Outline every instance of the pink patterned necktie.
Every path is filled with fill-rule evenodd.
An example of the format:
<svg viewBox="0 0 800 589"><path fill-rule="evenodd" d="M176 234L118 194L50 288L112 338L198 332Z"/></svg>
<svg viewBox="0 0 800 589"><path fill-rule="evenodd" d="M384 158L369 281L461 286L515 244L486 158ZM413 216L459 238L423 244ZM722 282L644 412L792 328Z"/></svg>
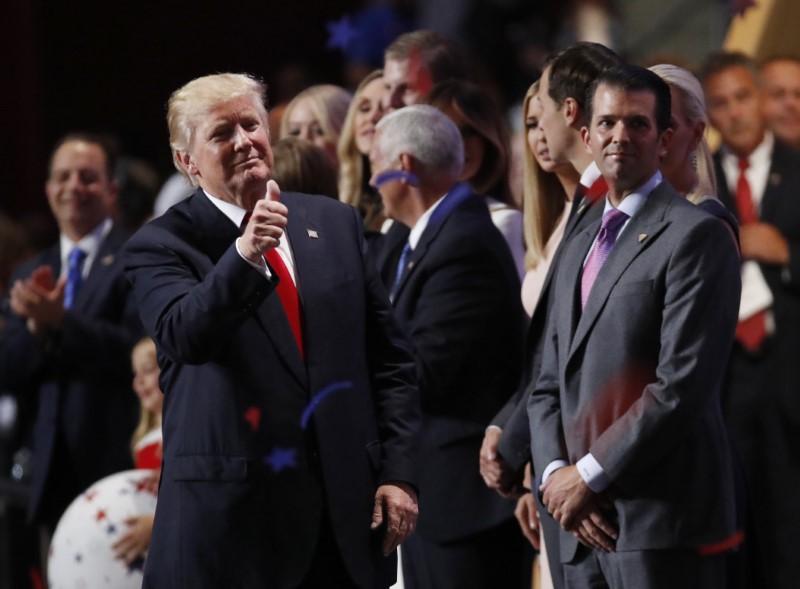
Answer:
<svg viewBox="0 0 800 589"><path fill-rule="evenodd" d="M605 213L602 222L594 247L587 260L583 270L581 282L581 301L582 309L585 308L592 287L598 275L601 268L613 247L620 229L629 216L618 209L612 209Z"/></svg>

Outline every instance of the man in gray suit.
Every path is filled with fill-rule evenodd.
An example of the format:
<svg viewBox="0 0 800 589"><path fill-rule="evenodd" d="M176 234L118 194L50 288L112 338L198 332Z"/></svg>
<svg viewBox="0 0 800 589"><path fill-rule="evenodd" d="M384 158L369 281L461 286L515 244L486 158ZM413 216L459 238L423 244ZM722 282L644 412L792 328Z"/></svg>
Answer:
<svg viewBox="0 0 800 589"><path fill-rule="evenodd" d="M564 250L555 284L555 302L540 375L529 399L533 462L544 505L562 525L560 548L566 587L723 587L725 572L722 552L735 537L730 455L719 406L719 392L735 330L740 286L738 254L725 226L679 196L661 177L657 167L670 139L670 90L658 77L638 66L614 66L598 77L587 101L590 123L582 137L609 185L603 218L576 235Z"/></svg>

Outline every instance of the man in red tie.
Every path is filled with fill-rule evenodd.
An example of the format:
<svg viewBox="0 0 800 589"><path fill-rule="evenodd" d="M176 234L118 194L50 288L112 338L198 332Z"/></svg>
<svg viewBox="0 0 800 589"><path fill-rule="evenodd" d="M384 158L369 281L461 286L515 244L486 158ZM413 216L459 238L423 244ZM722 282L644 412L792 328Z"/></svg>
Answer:
<svg viewBox="0 0 800 589"><path fill-rule="evenodd" d="M126 248L125 265L145 327L157 344L164 401L163 471L151 545L145 569L144 587L386 588L395 581L395 548L413 532L416 522L416 438L420 420L412 357L392 320L387 295L371 265L365 262L360 218L356 210L335 200L281 191L270 178L273 162L268 136L264 84L245 74L220 74L195 79L172 94L167 113L175 165L198 191L138 232Z"/></svg>
<svg viewBox="0 0 800 589"><path fill-rule="evenodd" d="M752 60L743 54L722 52L709 57L701 74L710 122L722 136L722 148L714 155L720 200L737 216L740 223L743 289L736 344L731 357L727 389L723 397L723 409L744 469L748 518L746 586L793 587L800 573L800 563L791 550L800 521L800 504L786 493L787 488L800 484L800 466L795 456L800 443L800 370L797 351L797 337L800 332L800 168L800 154L784 144L765 128L758 68Z"/></svg>

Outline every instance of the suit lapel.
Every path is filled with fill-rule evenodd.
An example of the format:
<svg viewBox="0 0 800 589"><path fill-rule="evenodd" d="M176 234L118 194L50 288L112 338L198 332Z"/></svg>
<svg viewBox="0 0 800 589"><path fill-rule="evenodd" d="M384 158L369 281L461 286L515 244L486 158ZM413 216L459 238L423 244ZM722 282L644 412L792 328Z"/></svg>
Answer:
<svg viewBox="0 0 800 589"><path fill-rule="evenodd" d="M438 206L444 206L448 208L447 214L437 219L437 213L442 213L438 207L434 211L427 226L423 232L418 243L411 254L401 280L397 288L393 293L393 300L397 300L413 273L414 269L425 256L431 244L437 237L441 229L447 222L451 214L459 208L466 206L475 206L475 202L485 207L485 203L474 194L467 184L461 183L454 186L445 199L453 199L451 203L444 201Z"/></svg>
<svg viewBox="0 0 800 589"><path fill-rule="evenodd" d="M568 222L561 241L557 248L545 277L537 303L534 309L529 327L528 342L539 336L530 332L536 324L535 317L540 313L544 313L546 308L550 304L549 297L549 290L553 281L562 257L574 233L578 232L580 228L599 220L603 210L602 205L593 206L598 201L586 203L577 209ZM571 328L570 333L575 332Z"/></svg>
<svg viewBox="0 0 800 589"><path fill-rule="evenodd" d="M770 220L774 218L775 207L780 200L780 196L782 189L784 170L786 169L785 158L785 148L776 140L773 150L770 167L769 174L762 199L759 214L759 220Z"/></svg>
<svg viewBox="0 0 800 589"><path fill-rule="evenodd" d="M588 334L605 305L613 288L636 257L653 243L668 224L664 219L669 200L665 198L669 189L667 183L662 183L647 198L639 213L632 218L615 244L599 273L594 283L585 307L581 313L577 294L580 288L583 257L580 261L579 270L572 278L573 295L576 302L573 306L574 317L579 315L578 321L571 324L577 326L570 347L570 358ZM588 233L589 246L600 226L596 223L591 226L592 233L586 232L582 234L585 240ZM585 255L588 251L588 246L584 242L582 250Z"/></svg>
<svg viewBox="0 0 800 589"><path fill-rule="evenodd" d="M113 274L116 261L116 255L127 237L119 228L113 225L108 234L100 243L96 257L87 276L80 287L75 298L73 308L77 311L85 312L92 307L94 301L98 295L108 284L108 277Z"/></svg>
<svg viewBox="0 0 800 589"><path fill-rule="evenodd" d="M307 376L305 366L299 352L290 326L278 294L275 291L266 297L257 310L255 316L280 357L301 385L307 388ZM240 234L239 230L200 190L190 203L192 210L192 220L196 223L204 250L215 265ZM291 223L292 216L298 214L293 211L289 218Z"/></svg>
<svg viewBox="0 0 800 589"><path fill-rule="evenodd" d="M275 291L260 305L257 315L277 350L295 377L304 389L308 389L308 376L306 366L298 348L295 338L277 291ZM295 277L300 305L304 336L307 331L306 326L310 323L307 319L307 305L304 299L304 290L300 286L309 280L313 280L314 272L301 273L300 268L314 268L313 255L309 254L308 242L320 240L311 240L306 230L305 211L291 202L286 202L285 194L281 199L290 209L284 238L288 239L294 260ZM317 227L307 227L313 231L318 231Z"/></svg>

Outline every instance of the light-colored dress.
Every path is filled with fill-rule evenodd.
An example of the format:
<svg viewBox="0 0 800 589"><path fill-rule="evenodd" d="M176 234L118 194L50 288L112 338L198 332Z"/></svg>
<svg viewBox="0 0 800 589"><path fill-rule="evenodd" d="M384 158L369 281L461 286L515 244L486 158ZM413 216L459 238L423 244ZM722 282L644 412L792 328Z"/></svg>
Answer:
<svg viewBox="0 0 800 589"><path fill-rule="evenodd" d="M526 273L523 280L521 291L521 295L523 306L528 317L530 319L540 297L546 276L552 262L555 253L563 237L569 214L571 203L567 202L554 230L545 245L542 257L538 265Z"/></svg>
<svg viewBox="0 0 800 589"><path fill-rule="evenodd" d="M525 249L523 229L523 215L520 211L492 197L487 196L485 199L493 222L507 242L511 251L520 279L522 279L525 273L524 261L525 253Z"/></svg>

